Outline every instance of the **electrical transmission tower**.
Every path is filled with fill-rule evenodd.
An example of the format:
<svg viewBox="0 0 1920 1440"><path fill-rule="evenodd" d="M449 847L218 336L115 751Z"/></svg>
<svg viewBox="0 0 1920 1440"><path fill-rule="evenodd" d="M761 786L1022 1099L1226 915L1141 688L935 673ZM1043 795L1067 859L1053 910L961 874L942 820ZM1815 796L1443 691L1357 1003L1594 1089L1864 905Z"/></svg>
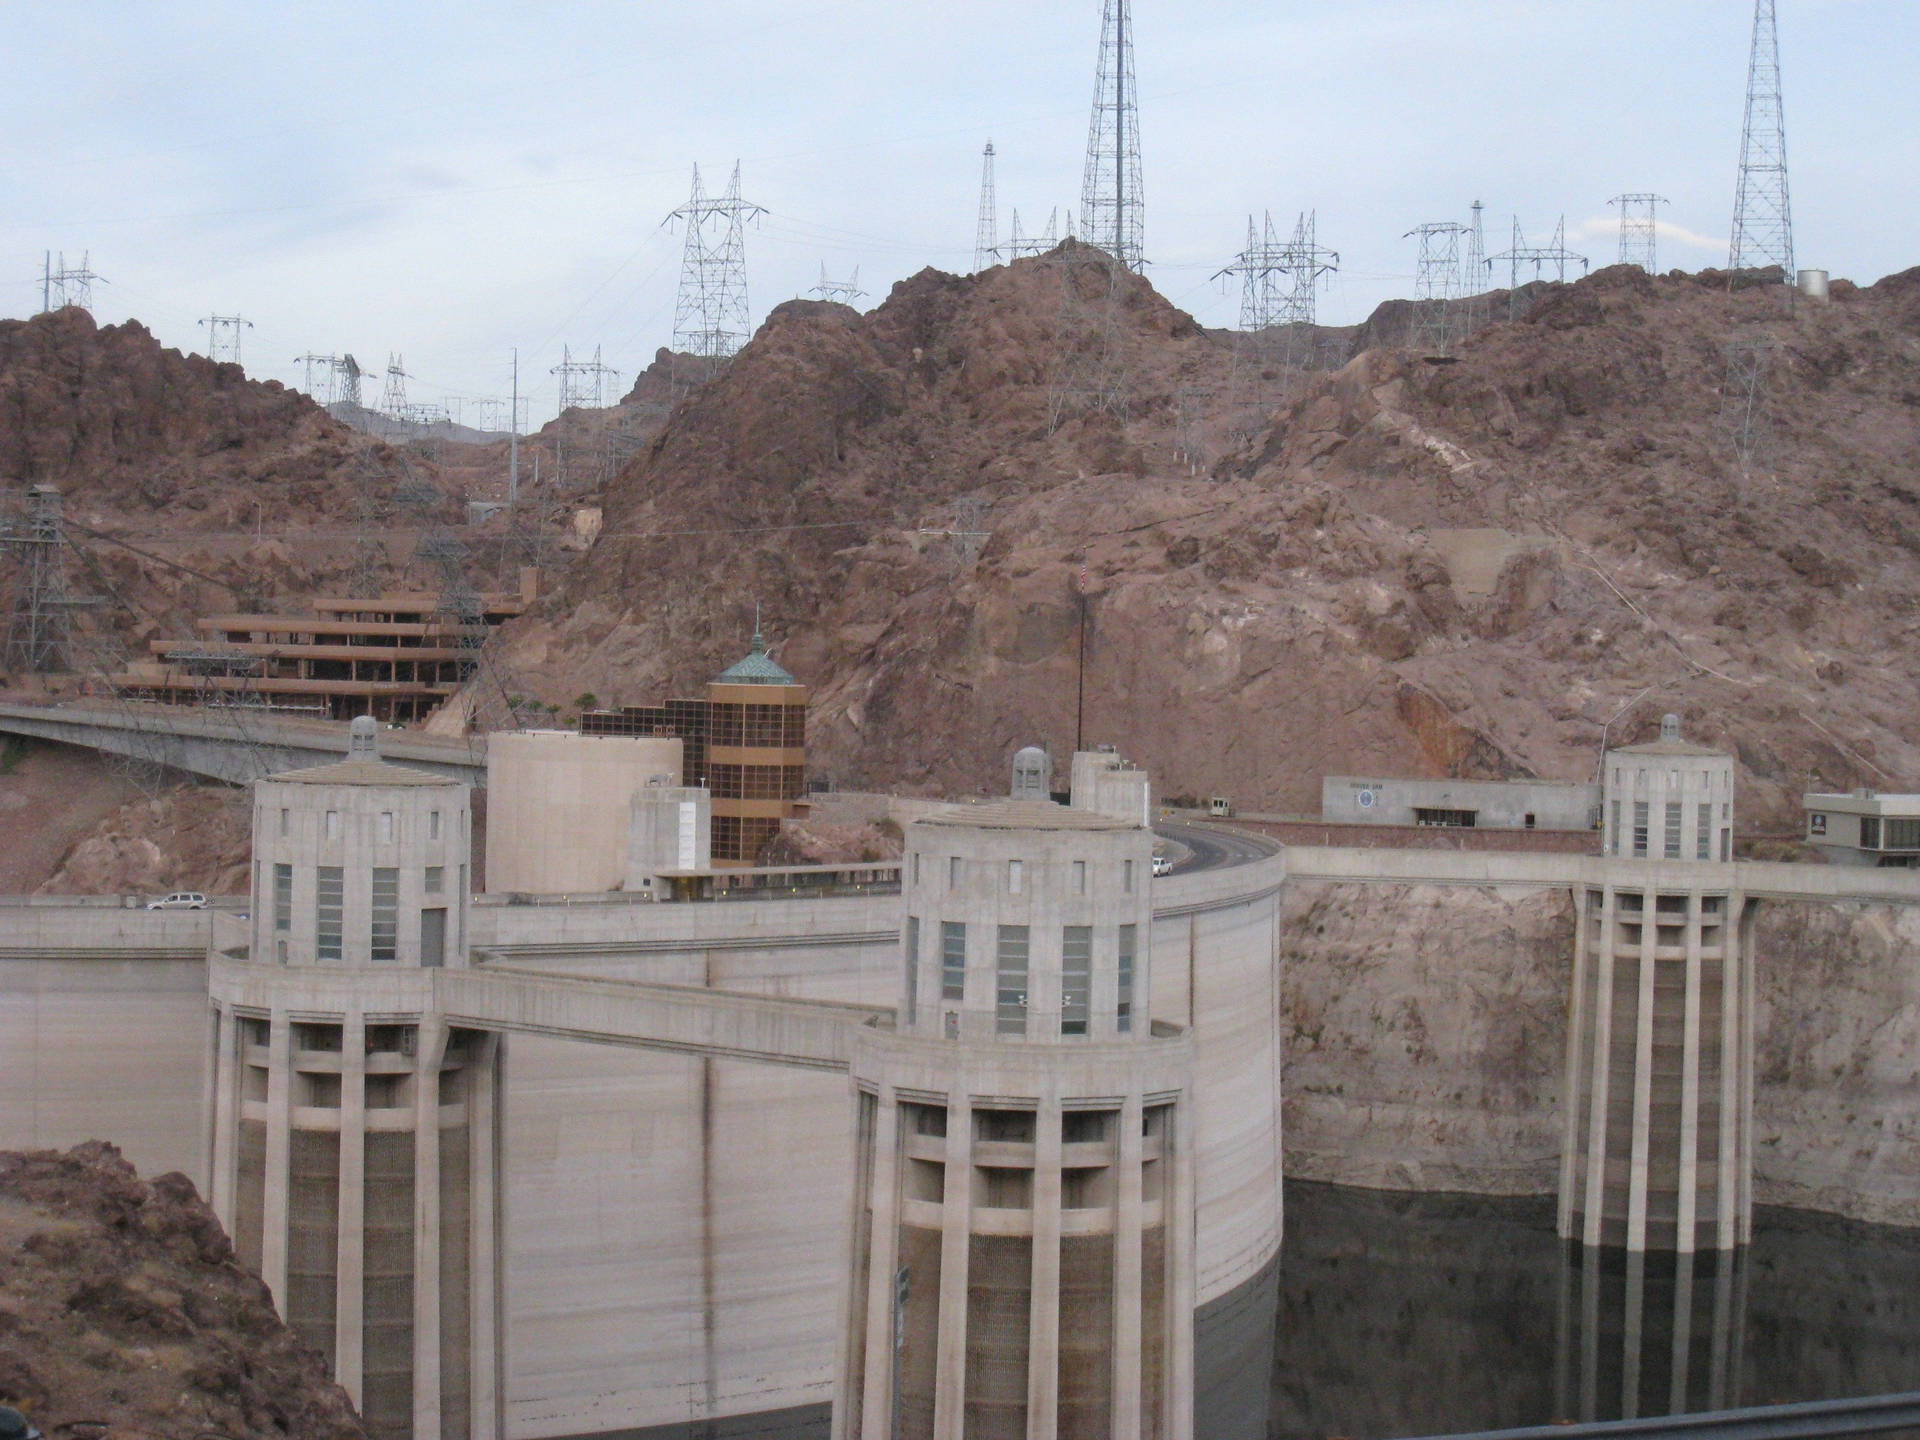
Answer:
<svg viewBox="0 0 1920 1440"><path fill-rule="evenodd" d="M858 287L858 267L856 266L850 278L844 281L833 281L828 278L825 262L822 261L820 282L810 292L825 301L834 301L851 306L859 299L865 298L866 293Z"/></svg>
<svg viewBox="0 0 1920 1440"><path fill-rule="evenodd" d="M75 607L95 603L89 599L77 599L68 592L65 565L66 540L60 492L52 487L36 485L27 489L23 521L0 528L0 542L17 557L19 580L10 615L0 667L13 674L52 673L70 669L71 614Z"/></svg>
<svg viewBox="0 0 1920 1440"><path fill-rule="evenodd" d="M243 328L252 328L252 323L239 315L223 316L215 314L200 320L197 323L208 328L208 358L217 364L226 363L241 364L241 341Z"/></svg>
<svg viewBox="0 0 1920 1440"><path fill-rule="evenodd" d="M1414 346L1427 354L1445 354L1451 349L1454 303L1460 298L1461 254L1462 239L1468 228L1456 222L1429 222L1416 227L1403 238L1418 238L1419 244L1415 293L1415 313L1411 336Z"/></svg>
<svg viewBox="0 0 1920 1440"><path fill-rule="evenodd" d="M391 353L379 410L391 420L397 422L404 421L408 415L408 405L406 393L406 381L409 377L404 368L403 356Z"/></svg>
<svg viewBox="0 0 1920 1440"><path fill-rule="evenodd" d="M1338 271L1340 260L1338 253L1317 243L1317 212L1309 211L1300 215L1292 238L1282 250L1283 269L1290 282L1279 297L1276 318L1280 324L1290 327L1288 338L1290 353L1289 363L1298 363L1290 357L1297 340L1311 350L1315 347L1311 329L1317 325L1317 295L1325 277Z"/></svg>
<svg viewBox="0 0 1920 1440"><path fill-rule="evenodd" d="M1042 255L1052 250L1058 244L1058 207L1051 210L1045 231L1038 235L1023 235L1020 218L1017 208L1012 211L1010 237L1003 252L1009 262L1023 257Z"/></svg>
<svg viewBox="0 0 1920 1440"><path fill-rule="evenodd" d="M1620 207L1621 219L1619 250L1619 264L1637 266L1650 275L1657 273L1657 206L1670 203L1665 197L1650 193L1629 193L1615 197L1609 203Z"/></svg>
<svg viewBox="0 0 1920 1440"><path fill-rule="evenodd" d="M337 372L338 358L331 355L321 355L310 352L294 359L294 363L304 365L304 392L324 408L332 405L335 376ZM325 396L316 388L315 381L316 366L321 367L326 377Z"/></svg>
<svg viewBox="0 0 1920 1440"><path fill-rule="evenodd" d="M595 409L604 408L612 402L607 397L607 381L618 379L620 371L602 363L600 347L596 346L591 360L572 361L569 348L563 345L563 361L549 372L558 378L559 401L558 414L563 415L570 408Z"/></svg>
<svg viewBox="0 0 1920 1440"><path fill-rule="evenodd" d="M1729 266L1732 273L1778 265L1788 286L1796 279L1775 0L1756 0L1749 76Z"/></svg>
<svg viewBox="0 0 1920 1440"><path fill-rule="evenodd" d="M1130 0L1104 0L1096 86L1084 171L1080 219L1083 240L1112 256L1123 268L1137 273L1143 265L1144 206Z"/></svg>
<svg viewBox="0 0 1920 1440"><path fill-rule="evenodd" d="M1772 428L1768 403L1769 379L1776 343L1766 336L1740 336L1726 342L1725 351L1727 363L1719 427L1723 440L1732 448L1744 472L1763 467L1771 456Z"/></svg>
<svg viewBox="0 0 1920 1440"><path fill-rule="evenodd" d="M1461 271L1462 327L1463 339L1488 322L1490 305L1487 279L1489 270L1485 249L1484 204L1476 198L1471 207L1471 220L1465 236L1465 250Z"/></svg>
<svg viewBox="0 0 1920 1440"><path fill-rule="evenodd" d="M995 148L989 139L983 153L983 172L976 232L976 240L973 271L978 273L999 261L994 165Z"/></svg>
<svg viewBox="0 0 1920 1440"><path fill-rule="evenodd" d="M1238 277L1242 284L1242 302L1234 355L1233 388L1237 392L1251 385L1263 410L1273 409L1273 397L1263 392L1270 368L1281 367L1275 377L1289 384L1293 369L1312 366L1316 359L1317 294L1324 276L1338 270L1338 253L1316 244L1317 214L1302 211L1290 240L1281 243L1269 211L1260 229L1250 216L1246 248L1215 279Z"/></svg>
<svg viewBox="0 0 1920 1440"><path fill-rule="evenodd" d="M764 209L740 198L741 170L737 160L726 193L716 199L704 193L698 167L694 168L690 202L673 212L665 223L685 222L686 235L673 335L675 349L707 359L710 371L739 351L751 335L745 263L744 235L745 223L766 213Z"/></svg>
<svg viewBox="0 0 1920 1440"><path fill-rule="evenodd" d="M364 372L351 354L333 358L333 372L332 403L350 406L356 409L362 408L361 378Z"/></svg>
<svg viewBox="0 0 1920 1440"><path fill-rule="evenodd" d="M46 252L43 271L43 312L59 310L68 306L73 306L90 312L92 304L92 286L94 282L107 283L103 277L90 270L90 253L84 252L80 267L72 268L66 264L64 252L59 252L56 266L54 252Z"/></svg>
<svg viewBox="0 0 1920 1440"><path fill-rule="evenodd" d="M1520 269L1523 264L1533 263L1535 281L1544 278L1545 267L1550 264L1555 267L1556 282L1565 283L1567 263L1577 261L1585 274L1590 265L1587 257L1571 251L1565 246L1565 223L1563 215L1556 229L1553 242L1549 247L1527 247L1523 230L1516 215L1513 222L1512 243L1508 251L1490 258L1496 261L1506 260L1510 267L1509 300L1509 320L1517 319L1520 312Z"/></svg>

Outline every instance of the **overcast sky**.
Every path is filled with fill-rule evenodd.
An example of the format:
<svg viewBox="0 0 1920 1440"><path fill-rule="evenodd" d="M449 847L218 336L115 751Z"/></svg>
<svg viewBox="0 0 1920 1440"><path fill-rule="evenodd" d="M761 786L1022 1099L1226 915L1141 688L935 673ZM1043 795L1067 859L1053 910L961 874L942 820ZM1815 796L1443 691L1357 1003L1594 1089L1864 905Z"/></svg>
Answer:
<svg viewBox="0 0 1920 1440"><path fill-rule="evenodd" d="M0 171L0 312L24 317L39 307L42 251L91 254L99 319L139 318L171 346L205 350L203 315L245 315L245 365L255 377L298 381L297 353L351 351L371 371L404 353L414 401L506 395L514 345L534 426L551 417L561 345L602 353L629 380L671 336L682 236L661 221L686 198L694 162L717 186L741 159L745 194L769 212L746 239L753 315L856 267L870 306L920 267L971 268L982 144L996 143L1002 232L1016 206L1027 229L1078 206L1100 0L649 0L556 4L95 4L9 6L10 80L0 95L7 159ZM1725 263L1753 5L1739 0L1135 0L1149 274L1164 293L1209 324L1232 324L1238 299L1208 279L1242 245L1249 213L1271 209L1283 230L1307 207L1343 261L1320 318L1346 324L1412 287L1414 225L1487 205L1488 252L1504 249L1514 214L1540 244L1564 212L1572 245L1605 265L1618 253L1613 194L1646 189L1667 195L1661 268ZM1800 263L1864 282L1920 262L1920 5L1911 0L1778 0Z"/></svg>

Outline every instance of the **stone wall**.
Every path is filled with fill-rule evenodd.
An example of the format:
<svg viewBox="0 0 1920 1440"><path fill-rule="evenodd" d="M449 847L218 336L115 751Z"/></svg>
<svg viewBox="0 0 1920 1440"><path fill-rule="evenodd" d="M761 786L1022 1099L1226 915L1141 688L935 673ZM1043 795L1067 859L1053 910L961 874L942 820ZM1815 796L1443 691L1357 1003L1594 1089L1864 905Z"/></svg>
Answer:
<svg viewBox="0 0 1920 1440"><path fill-rule="evenodd" d="M1862 904L1822 905L1764 902L1756 926L1756 1200L1892 1224L1920 1226L1920 908Z"/></svg>
<svg viewBox="0 0 1920 1440"><path fill-rule="evenodd" d="M1285 1172L1288 1177L1387 1189L1516 1194L1551 1193L1556 1185L1560 1130L1559 1104L1572 950L1572 903L1567 890L1503 891L1494 887L1336 884L1295 880L1288 883L1281 919L1282 1018Z"/></svg>
<svg viewBox="0 0 1920 1440"><path fill-rule="evenodd" d="M1555 1192L1573 925L1570 892L1476 885L1348 884L1290 879L1281 924L1286 1176L1382 1189L1549 1195ZM1920 906L1763 900L1756 929L1756 1201L1883 1223L1920 1227Z"/></svg>

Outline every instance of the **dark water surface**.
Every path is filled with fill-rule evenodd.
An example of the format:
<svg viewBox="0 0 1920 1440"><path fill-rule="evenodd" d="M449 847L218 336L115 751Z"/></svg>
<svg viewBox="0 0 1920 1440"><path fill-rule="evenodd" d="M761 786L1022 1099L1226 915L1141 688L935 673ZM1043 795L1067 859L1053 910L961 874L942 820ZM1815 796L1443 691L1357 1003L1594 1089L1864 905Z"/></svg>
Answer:
<svg viewBox="0 0 1920 1440"><path fill-rule="evenodd" d="M1386 1193L1288 1181L1270 1384L1261 1396L1221 1351L1232 1348L1254 1361L1262 1344L1260 1316L1209 1316L1201 1338L1215 1337L1215 1353L1199 1356L1201 1440L1350 1438L1364 1440L1916 1390L1920 1390L1920 1232L1862 1225L1798 1211L1757 1210L1754 1244L1731 1262L1710 1254L1677 1267L1672 1256L1632 1265L1622 1253L1564 1250L1556 1235L1554 1201Z"/></svg>

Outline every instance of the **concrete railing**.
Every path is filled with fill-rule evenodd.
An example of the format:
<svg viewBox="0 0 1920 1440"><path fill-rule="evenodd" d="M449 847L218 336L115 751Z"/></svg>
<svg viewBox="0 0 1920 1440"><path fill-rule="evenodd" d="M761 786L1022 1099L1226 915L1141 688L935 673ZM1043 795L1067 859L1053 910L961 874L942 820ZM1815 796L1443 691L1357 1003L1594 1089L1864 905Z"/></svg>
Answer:
<svg viewBox="0 0 1920 1440"><path fill-rule="evenodd" d="M200 958L207 954L215 911L161 911L86 904L54 907L20 906L0 908L0 955L48 958L84 958L103 955L129 959L164 958Z"/></svg>
<svg viewBox="0 0 1920 1440"><path fill-rule="evenodd" d="M261 773L330 764L346 756L348 725L344 722L285 718L243 707L203 709L132 702L48 705L0 704L0 732L23 735L116 754L231 783L244 783ZM485 784L486 739L454 740L391 731L381 737L381 753L387 760L478 784Z"/></svg>
<svg viewBox="0 0 1920 1440"><path fill-rule="evenodd" d="M1655 861L1593 856L1306 847L1287 848L1287 875L1296 879L1356 883L1462 885L1541 888L1640 884L1657 874L1660 886L1739 891L1751 898L1788 901L1920 904L1920 872L1741 860L1730 864L1692 861Z"/></svg>
<svg viewBox="0 0 1920 1440"><path fill-rule="evenodd" d="M892 1015L880 1007L780 999L683 986L591 979L525 970L447 969L397 971L364 967L285 967L217 956L209 964L209 991L217 1000L245 1007L331 1012L357 1009L373 1013L438 1012L453 1024L488 1030L540 1034L562 1039L715 1056L833 1071L848 1069L858 1028Z"/></svg>

